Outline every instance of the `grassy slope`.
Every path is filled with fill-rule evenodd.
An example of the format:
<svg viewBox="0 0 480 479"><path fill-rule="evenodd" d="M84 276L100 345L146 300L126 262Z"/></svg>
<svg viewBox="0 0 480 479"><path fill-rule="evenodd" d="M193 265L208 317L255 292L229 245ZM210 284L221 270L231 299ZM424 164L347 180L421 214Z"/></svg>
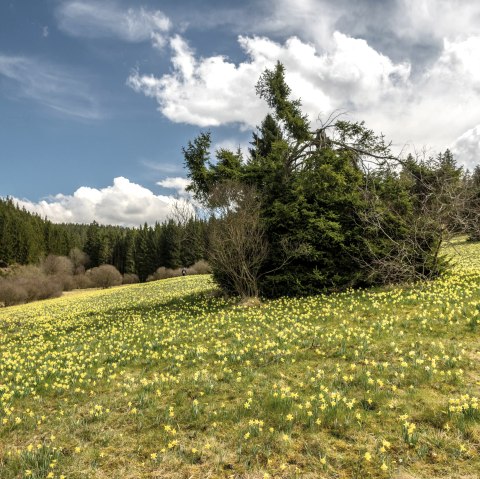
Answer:
<svg viewBox="0 0 480 479"><path fill-rule="evenodd" d="M147 478L268 477L383 478L480 477L480 412L476 397L480 396L479 332L480 308L480 245L458 245L459 264L455 273L421 288L358 292L265 303L261 308L242 309L213 296L209 277L188 277L79 295L0 310L0 478Z"/></svg>

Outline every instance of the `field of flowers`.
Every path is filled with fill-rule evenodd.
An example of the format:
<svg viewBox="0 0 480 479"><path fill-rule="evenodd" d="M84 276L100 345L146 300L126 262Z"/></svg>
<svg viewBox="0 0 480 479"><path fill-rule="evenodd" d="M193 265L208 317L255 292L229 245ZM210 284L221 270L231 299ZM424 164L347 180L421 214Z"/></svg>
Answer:
<svg viewBox="0 0 480 479"><path fill-rule="evenodd" d="M138 478L479 478L480 471L480 245L458 243L454 249L456 269L440 280L413 288L391 288L267 302L258 307L243 308L217 296L208 276L183 277L45 301L0 310L0 478L64 479L105 478L119 479Z"/></svg>

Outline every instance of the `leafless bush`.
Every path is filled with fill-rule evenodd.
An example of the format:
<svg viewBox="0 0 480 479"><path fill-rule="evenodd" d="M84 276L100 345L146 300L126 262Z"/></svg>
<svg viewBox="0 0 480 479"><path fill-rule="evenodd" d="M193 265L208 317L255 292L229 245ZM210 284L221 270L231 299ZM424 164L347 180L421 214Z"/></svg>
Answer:
<svg viewBox="0 0 480 479"><path fill-rule="evenodd" d="M45 274L50 275L60 275L64 276L68 275L72 275L74 271L74 267L73 263L70 258L64 256L48 255L45 259L42 265L42 269Z"/></svg>
<svg viewBox="0 0 480 479"><path fill-rule="evenodd" d="M74 282L75 286L73 289L82 289L93 288L94 286L92 280L89 275L83 274L78 274L73 277Z"/></svg>
<svg viewBox="0 0 480 479"><path fill-rule="evenodd" d="M69 253L69 257L73 264L74 275L83 274L86 268L90 260L87 254L77 248L73 248Z"/></svg>
<svg viewBox="0 0 480 479"><path fill-rule="evenodd" d="M29 302L42 299L46 299L60 296L63 290L61 282L57 277L47 277L44 275L40 275L36 277L27 277L21 276L14 279L13 281L27 292L27 297L26 301Z"/></svg>
<svg viewBox="0 0 480 479"><path fill-rule="evenodd" d="M62 285L62 290L65 291L70 291L76 288L76 284L75 277L71 275L58 274L53 277Z"/></svg>
<svg viewBox="0 0 480 479"><path fill-rule="evenodd" d="M203 260L200 260L194 263L191 267L187 268L187 273L188 275L201 274L210 274L212 271L210 266L207 261Z"/></svg>
<svg viewBox="0 0 480 479"><path fill-rule="evenodd" d="M182 276L182 268L173 269L164 267L162 266L157 269L154 274L147 276L147 282L165 279ZM210 274L212 271L208 263L204 260L198 260L195 264L188 268L186 270L187 275L206 274Z"/></svg>
<svg viewBox="0 0 480 479"><path fill-rule="evenodd" d="M122 276L120 272L112 265L101 265L101 266L88 270L87 273L91 280L94 286L104 288L108 288L113 286L117 286L122 284Z"/></svg>
<svg viewBox="0 0 480 479"><path fill-rule="evenodd" d="M139 283L139 279L138 275L130 273L126 273L123 275L123 279L122 284L134 284Z"/></svg>
<svg viewBox="0 0 480 479"><path fill-rule="evenodd" d="M163 267L159 267L155 272L154 274L148 276L147 278L147 282L149 281L153 281L170 278L174 277L178 277L182 275L182 271L180 268L174 269Z"/></svg>
<svg viewBox="0 0 480 479"><path fill-rule="evenodd" d="M243 298L259 296L258 282L260 277L260 270L268 254L268 245L263 224L261 220L261 211L255 188L242 185L232 181L220 184L210 197L212 222L211 223L209 260L216 280L226 292L234 292Z"/></svg>
<svg viewBox="0 0 480 479"><path fill-rule="evenodd" d="M60 280L56 277L48 277L40 273L35 276L30 274L34 268L24 268L26 275L21 275L18 273L7 278L0 278L0 302L7 306L60 296L63 288Z"/></svg>
<svg viewBox="0 0 480 479"><path fill-rule="evenodd" d="M11 269L10 277L21 278L19 277L28 278L37 278L43 275L43 271L40 267L33 265L17 265Z"/></svg>
<svg viewBox="0 0 480 479"><path fill-rule="evenodd" d="M0 303L4 306L10 306L26 302L27 298L27 293L24 288L10 280L4 278L0 278Z"/></svg>

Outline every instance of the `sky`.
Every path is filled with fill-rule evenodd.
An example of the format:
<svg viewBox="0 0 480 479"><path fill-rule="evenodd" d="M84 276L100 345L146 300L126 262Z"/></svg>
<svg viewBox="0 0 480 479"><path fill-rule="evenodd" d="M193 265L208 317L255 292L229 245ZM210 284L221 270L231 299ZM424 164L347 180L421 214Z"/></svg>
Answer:
<svg viewBox="0 0 480 479"><path fill-rule="evenodd" d="M248 0L242 2L226 0L144 0L1 0L0 5L0 197L12 196L20 205L56 222L92 222L133 226L165 220L175 197L184 197L187 184L181 149L201 131L212 131L214 147L247 148L252 132L268 111L264 102L255 96L255 85L261 73L279 60L286 66L286 79L295 98L299 98L313 125L340 109L350 121L364 120L369 128L384 133L396 152L423 151L433 155L450 147L459 163L472 170L480 161L480 2L473 0Z"/></svg>

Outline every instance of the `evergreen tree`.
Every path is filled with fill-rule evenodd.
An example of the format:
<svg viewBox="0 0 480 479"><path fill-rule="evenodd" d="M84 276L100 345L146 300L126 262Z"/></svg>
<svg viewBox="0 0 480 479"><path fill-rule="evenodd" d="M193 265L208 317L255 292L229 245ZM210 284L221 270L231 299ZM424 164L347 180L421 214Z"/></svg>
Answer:
<svg viewBox="0 0 480 479"><path fill-rule="evenodd" d="M381 164L392 159L383 137L366 128L363 123L338 121L312 132L306 115L301 111L301 101L289 99L290 90L285 81L283 65L279 63L274 69L264 71L257 85L257 94L267 102L272 111L253 135L249 157L245 163L239 154L223 150L216 152L217 162L211 162L209 155L211 140L210 133L202 133L183 150L191 184L189 189L197 200L212 208L220 208L218 190L228 184L236 183L240 192L242 185L255 187L261 208L261 217L268 238L269 252L259 274L259 286L262 294L270 296L311 293L367 284L376 280L364 269L365 261L373 262L373 252L380 255L388 253L388 241L403 242L413 231L413 222L402 221L401 214L396 210L388 216L384 202L393 187L403 203L398 206L413 214L420 214L414 202L420 198L420 192L410 195L415 189L427 188L424 181L410 183L395 175L377 176L374 181L388 194L375 196L375 208L383 208L384 228L392 230L393 237L384 237L369 224L364 223L367 211L371 213L370 175L364 167L364 158L376 159ZM424 268L428 261L432 263L429 272L438 274L438 246L441 242L436 231L421 238L423 250L409 251L414 270ZM454 167L451 154L446 152L439 160L446 175ZM227 290L230 286L224 275L213 266L216 277ZM428 172L423 166L413 162L411 167L423 169ZM365 237L365 228L371 236Z"/></svg>
<svg viewBox="0 0 480 479"><path fill-rule="evenodd" d="M179 226L172 220L170 220L164 224L164 231L162 240L163 262L163 267L175 269L184 266L182 263L180 244Z"/></svg>
<svg viewBox="0 0 480 479"><path fill-rule="evenodd" d="M89 267L93 268L100 265L102 244L101 243L100 232L100 228L97 222L94 221L88 226L85 245L83 249L88 256L90 260Z"/></svg>
<svg viewBox="0 0 480 479"><path fill-rule="evenodd" d="M136 273L142 282L146 280L149 274L153 273L156 268L152 261L153 252L151 250L151 231L146 223L144 226L138 230L135 240L135 257Z"/></svg>

